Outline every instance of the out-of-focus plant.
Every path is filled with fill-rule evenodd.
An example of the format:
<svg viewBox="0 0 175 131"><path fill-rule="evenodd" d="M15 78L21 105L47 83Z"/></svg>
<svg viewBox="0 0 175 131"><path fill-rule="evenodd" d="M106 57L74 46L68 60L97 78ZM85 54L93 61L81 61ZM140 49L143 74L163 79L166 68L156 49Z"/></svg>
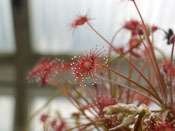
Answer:
<svg viewBox="0 0 175 131"><path fill-rule="evenodd" d="M70 119L74 120L74 125L69 124L61 115L57 115L52 121L49 118L49 114L44 114L40 117L46 130L65 131L75 130L84 131L100 130L129 131L131 130L136 131L175 131L175 67L173 60L175 36L173 33L172 29L164 30L159 27L145 23L135 0L128 0L134 5L141 20L134 20L126 21L122 27L114 33L111 41L107 40L104 36L93 27L89 14L81 15L77 16L75 20L71 23L71 27L74 31L81 26L86 25L98 35L110 48L105 50L105 46L101 48L97 47L79 55L73 56L71 64L64 63L63 61L56 59L53 60L45 59L40 60L38 64L29 73L29 78L39 82L42 87L47 84L56 88L69 99L72 104L76 107L78 111L73 113ZM154 33L158 30L163 31L168 44L172 47L171 58L168 60L161 50L154 46ZM114 47L115 39L122 30L127 30L131 34L127 44L122 46ZM128 74L122 74L120 70L122 63L122 59L128 63ZM73 74L72 79L67 79L63 74L65 70ZM159 106L159 110L151 110L150 106L153 104ZM163 56L161 60L156 57L155 51L157 51Z"/></svg>

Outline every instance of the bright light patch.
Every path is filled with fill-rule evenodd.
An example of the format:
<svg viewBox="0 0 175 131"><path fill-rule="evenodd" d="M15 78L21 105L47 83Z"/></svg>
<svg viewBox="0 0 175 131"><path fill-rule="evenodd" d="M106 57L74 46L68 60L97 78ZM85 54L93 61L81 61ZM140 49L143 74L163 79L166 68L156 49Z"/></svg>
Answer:
<svg viewBox="0 0 175 131"><path fill-rule="evenodd" d="M0 106L1 104L0 111L0 131L13 131L13 127L14 113L14 106L15 102L14 97L5 95L0 95Z"/></svg>
<svg viewBox="0 0 175 131"><path fill-rule="evenodd" d="M14 37L13 22L12 15L11 0L0 0L0 54L13 53L15 52L15 42Z"/></svg>

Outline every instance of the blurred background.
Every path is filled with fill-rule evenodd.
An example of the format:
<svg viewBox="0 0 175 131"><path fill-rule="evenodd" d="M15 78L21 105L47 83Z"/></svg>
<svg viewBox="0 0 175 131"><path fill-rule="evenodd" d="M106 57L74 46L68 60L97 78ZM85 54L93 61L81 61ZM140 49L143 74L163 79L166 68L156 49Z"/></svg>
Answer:
<svg viewBox="0 0 175 131"><path fill-rule="evenodd" d="M123 0L0 0L0 117L0 131L22 131L25 124L30 115L43 105L49 97L54 94L55 90L51 88L39 88L38 85L28 83L26 78L29 71L41 57L56 57L68 60L77 52L87 50L96 46L96 45L103 46L103 45L107 47L105 43L93 32L86 25L77 29L74 34L70 27L71 22L76 18L76 15L88 13L92 19L91 22L94 27L104 36L110 41L114 32L122 26L126 20L135 19L139 19L135 9L131 2L120 2ZM175 0L137 0L139 6L145 20L148 24L157 25L167 30L169 28L175 29L175 17L174 10ZM52 108L60 108L63 114L67 115L72 111L64 109L70 109L70 103L64 99L60 99L52 101ZM171 47L165 44L164 34L161 32L155 34L155 40L156 46L163 50L169 56ZM126 43L128 40L129 34L125 32L122 32L117 38L115 44L120 45ZM43 130L37 118L31 126L31 131Z"/></svg>

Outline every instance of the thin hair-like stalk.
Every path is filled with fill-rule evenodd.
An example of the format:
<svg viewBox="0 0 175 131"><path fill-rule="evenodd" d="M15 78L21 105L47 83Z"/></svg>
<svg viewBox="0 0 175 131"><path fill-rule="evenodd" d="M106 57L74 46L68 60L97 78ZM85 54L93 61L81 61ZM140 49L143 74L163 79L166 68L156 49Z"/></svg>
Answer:
<svg viewBox="0 0 175 131"><path fill-rule="evenodd" d="M146 27L145 23L138 7L135 1L136 0L131 1L133 2L138 13L140 18L143 25L146 36L146 39L149 45L150 49L153 59L153 64L154 64L156 68L156 72L158 73L158 77L160 81L161 85L160 85L162 88L164 92L166 92L166 86L164 81L160 72L160 67L159 69L158 63L156 59L155 52L154 54L153 46L150 40L148 31ZM164 93L165 97L167 98L166 94L168 93Z"/></svg>
<svg viewBox="0 0 175 131"><path fill-rule="evenodd" d="M171 69L170 74L170 96L171 104L173 104L173 88L172 90L173 86L172 88L173 83L172 78L173 80L172 76L173 78L172 70L173 72L173 61L174 49L174 45L175 43L173 43L173 45L171 53L171 59L170 63L171 61L170 66L171 64L170 71Z"/></svg>
<svg viewBox="0 0 175 131"><path fill-rule="evenodd" d="M104 78L105 80L109 82L109 81L115 85L120 86L124 88L126 88L141 95L150 100L156 104L161 107L161 104L156 101L152 98L148 96L144 93L143 93L137 89L135 89L131 87L121 83L118 81L113 81L106 78ZM102 76L97 76L100 77ZM121 93L120 95L122 95Z"/></svg>
<svg viewBox="0 0 175 131"><path fill-rule="evenodd" d="M162 104L162 106L166 107L166 106L160 98L149 90L136 82L132 80L118 72L106 66L101 64L101 66L108 69L115 74L116 74L121 77L125 79L126 80L130 81L131 82L137 86L141 89L146 92L152 96L158 101Z"/></svg>
<svg viewBox="0 0 175 131"><path fill-rule="evenodd" d="M139 73L148 84L153 91L157 96L158 98L159 96L153 86L150 82L144 75L141 71L137 69L137 68L133 63L132 65L132 61L131 63L126 57L124 57L125 59L129 64L130 65Z"/></svg>
<svg viewBox="0 0 175 131"><path fill-rule="evenodd" d="M93 120L88 116L86 114L84 111L85 110L82 110L80 106L80 102L78 101L77 100L77 99L72 96L69 92L67 92L68 94L68 99L70 97L71 98L75 101L73 102L77 102L75 103L79 106L78 109L88 120L92 122ZM62 82L57 79L57 82L64 88L66 88ZM94 127L99 130L97 126L95 124ZM58 87L56 83L54 84L58 89L59 85ZM51 82L51 84L52 84L52 83ZM98 116L97 117L98 119Z"/></svg>
<svg viewBox="0 0 175 131"><path fill-rule="evenodd" d="M148 80L136 67L130 62L129 61L125 56L121 56L130 64L131 64L134 69L140 74L141 74L145 81L147 82L154 92L154 94L155 92L158 97L159 97L159 96L151 84ZM101 38L110 46L115 49L117 49L107 40L98 32L94 29L92 25L88 22L89 27L99 36L101 37L99 38Z"/></svg>
<svg viewBox="0 0 175 131"><path fill-rule="evenodd" d="M74 87L75 86L71 84L68 80L63 77L61 73L58 73L59 77L61 77L63 81L64 81L75 91L77 95L83 99L88 105L90 105L89 101ZM93 108L96 113L97 113L97 110L94 108Z"/></svg>
<svg viewBox="0 0 175 131"><path fill-rule="evenodd" d="M154 72L152 73L156 75L156 78L159 85L160 92L162 97L164 97L164 99L168 99L166 98L168 97L164 94L167 94L163 92L165 91L163 91L161 83L157 72L156 73L156 69L153 58L152 58L150 53L148 52L150 52L144 41L142 42L144 47L147 52L148 56L149 57L153 67L154 71L155 69L155 74ZM140 40L141 38L141 36L139 35ZM165 90L166 90L166 89L165 88ZM165 101L166 101L167 100L165 100Z"/></svg>

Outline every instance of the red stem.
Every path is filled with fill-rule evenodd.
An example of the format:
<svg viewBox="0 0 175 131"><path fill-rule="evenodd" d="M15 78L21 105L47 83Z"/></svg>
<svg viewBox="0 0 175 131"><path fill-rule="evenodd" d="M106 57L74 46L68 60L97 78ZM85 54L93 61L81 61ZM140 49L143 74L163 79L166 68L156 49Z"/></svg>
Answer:
<svg viewBox="0 0 175 131"><path fill-rule="evenodd" d="M86 115L85 111L81 109L82 102L81 105L79 101L78 102L76 98L74 98L74 96L66 90L66 88L62 82L60 80L56 79L58 83L62 86L65 91L67 91L68 95L68 96L74 100L75 103L76 101L76 104L80 107L78 108L81 113L90 121L92 122L92 119L88 116ZM99 128L95 125L94 125L97 130ZM59 87L57 86L59 85L55 84L56 87ZM92 111L90 110L89 110L90 112ZM99 117L97 116L96 116L97 118Z"/></svg>
<svg viewBox="0 0 175 131"><path fill-rule="evenodd" d="M172 77L173 73L172 75L173 67L173 59L174 49L174 45L175 43L173 43L173 45L171 53L171 66L170 71L171 69L170 74L170 96L171 104L173 104L173 96L172 83L172 79L173 75Z"/></svg>
<svg viewBox="0 0 175 131"><path fill-rule="evenodd" d="M114 42L116 37L121 30L123 28L121 28L117 30L114 34L112 38L111 42L112 46ZM113 88L113 86L111 82L109 82L110 86L110 92L112 97L115 97L115 93L113 92L115 92L115 88ZM109 62L111 59L111 54L112 50L111 46L109 46L108 57ZM111 79L112 79L111 74L111 73L108 69L108 78ZM107 66L111 67L110 64Z"/></svg>
<svg viewBox="0 0 175 131"><path fill-rule="evenodd" d="M101 65L103 67L108 69L115 74L117 74L118 75L126 80L127 80L131 82L137 86L141 89L143 90L152 96L158 101L163 105L161 106L167 106L165 105L164 105L163 101L159 98L160 97L156 95L146 88L134 81L125 76L118 72L106 66L99 63L99 65Z"/></svg>
<svg viewBox="0 0 175 131"><path fill-rule="evenodd" d="M139 15L141 20L144 27L144 28L146 35L146 39L149 45L150 49L153 59L154 65L155 63L156 70L158 74L159 79L161 83L161 85L160 85L163 91L164 97L167 98L167 94L165 82L164 82L161 74L160 71L157 61L155 55L152 44L149 38L149 33L148 32L145 24L142 16L135 1L136 0L131 1L133 2Z"/></svg>
<svg viewBox="0 0 175 131"><path fill-rule="evenodd" d="M63 79L63 81L64 81L75 91L78 96L79 94L79 98L80 97L89 105L90 105L89 101L74 87L68 80L63 77L61 73L58 73L59 77ZM96 109L93 107L94 111L97 113L98 113Z"/></svg>
<svg viewBox="0 0 175 131"><path fill-rule="evenodd" d="M152 58L146 45L144 41L143 42L144 48L145 48L150 59L154 70L157 70L156 69L156 68L154 64L153 65L154 60ZM157 72L155 71L155 73L154 73L156 76L159 86L161 87L161 86L160 80L159 80ZM162 88L160 88L161 97L162 95L163 97L163 92ZM141 36L139 35L140 40L141 38ZM155 85L150 84L153 86ZM149 80L148 79L148 81L149 81ZM158 95L158 94L157 93L157 95Z"/></svg>
<svg viewBox="0 0 175 131"><path fill-rule="evenodd" d="M129 63L129 79L132 79L132 75L133 71L131 65ZM130 98L130 90L128 88L127 95L127 104L129 104ZM130 53L129 60L131 63L132 61L132 55ZM129 81L128 86L131 86L131 83Z"/></svg>
<svg viewBox="0 0 175 131"><path fill-rule="evenodd" d="M125 56L121 56L131 65L132 65L133 68L140 74L141 74L141 75L143 78L148 84L152 89L157 96L158 98L159 96L151 84L148 80L143 74L142 72L141 72L130 62L129 61ZM116 49L110 42L103 37L100 33L96 31L90 23L88 23L89 27L103 40L110 46L115 49Z"/></svg>

